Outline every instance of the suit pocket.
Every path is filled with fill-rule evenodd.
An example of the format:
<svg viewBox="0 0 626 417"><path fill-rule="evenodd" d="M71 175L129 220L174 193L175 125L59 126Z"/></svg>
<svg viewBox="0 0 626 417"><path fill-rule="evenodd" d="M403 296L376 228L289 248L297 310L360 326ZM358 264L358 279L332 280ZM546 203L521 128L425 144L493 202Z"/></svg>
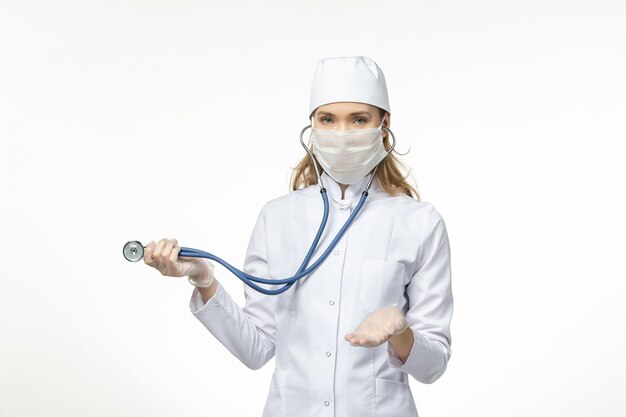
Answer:
<svg viewBox="0 0 626 417"><path fill-rule="evenodd" d="M364 259L362 265L359 278L359 297L369 312L384 307L393 303L400 304L400 298L403 294L404 290L403 280L404 274L404 264L390 261L371 259Z"/></svg>
<svg viewBox="0 0 626 417"><path fill-rule="evenodd" d="M381 417L414 417L418 416L415 404L409 385L400 381L389 380L378 378L375 379L376 391L376 416Z"/></svg>

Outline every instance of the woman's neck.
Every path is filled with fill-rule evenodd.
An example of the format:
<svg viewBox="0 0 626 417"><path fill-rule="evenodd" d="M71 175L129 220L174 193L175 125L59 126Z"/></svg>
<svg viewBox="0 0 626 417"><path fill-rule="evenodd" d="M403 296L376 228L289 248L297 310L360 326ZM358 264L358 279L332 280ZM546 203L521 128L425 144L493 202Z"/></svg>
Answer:
<svg viewBox="0 0 626 417"><path fill-rule="evenodd" d="M347 184L343 184L339 183L340 189L341 187L342 194L341 199L343 200L345 197L345 190L348 186Z"/></svg>

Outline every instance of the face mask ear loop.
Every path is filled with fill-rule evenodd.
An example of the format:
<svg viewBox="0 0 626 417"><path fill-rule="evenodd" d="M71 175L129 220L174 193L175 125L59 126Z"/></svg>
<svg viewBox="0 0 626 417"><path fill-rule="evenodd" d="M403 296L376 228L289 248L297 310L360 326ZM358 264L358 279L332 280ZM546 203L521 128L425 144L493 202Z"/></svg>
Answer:
<svg viewBox="0 0 626 417"><path fill-rule="evenodd" d="M382 134L384 130L385 129L383 125L384 125L384 118L385 118L383 115L380 126L377 128L380 130L381 134L381 140L385 141L384 140L384 136L383 138Z"/></svg>
<svg viewBox="0 0 626 417"><path fill-rule="evenodd" d="M375 176L377 169L380 164L380 162L379 162L374 169L372 174L368 182L364 192L368 192L371 186L373 180ZM388 131L391 136L393 141L390 149L387 153L386 157L392 152L396 145L396 141L395 136L389 128L385 127L383 128Z"/></svg>

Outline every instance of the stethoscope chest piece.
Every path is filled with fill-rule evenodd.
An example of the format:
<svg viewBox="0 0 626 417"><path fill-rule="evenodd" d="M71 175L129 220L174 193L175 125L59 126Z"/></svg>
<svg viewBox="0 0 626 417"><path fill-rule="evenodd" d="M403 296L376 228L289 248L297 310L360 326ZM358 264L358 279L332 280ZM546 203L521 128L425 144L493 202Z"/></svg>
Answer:
<svg viewBox="0 0 626 417"><path fill-rule="evenodd" d="M144 246L138 241L129 241L124 245L123 250L123 255L127 260L132 262L136 262L142 259L144 254Z"/></svg>

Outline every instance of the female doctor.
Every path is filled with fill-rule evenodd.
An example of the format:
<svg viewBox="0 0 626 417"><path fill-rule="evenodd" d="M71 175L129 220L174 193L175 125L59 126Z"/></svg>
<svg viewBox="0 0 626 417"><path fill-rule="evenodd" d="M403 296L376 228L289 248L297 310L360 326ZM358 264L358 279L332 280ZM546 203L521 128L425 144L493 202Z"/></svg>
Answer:
<svg viewBox="0 0 626 417"><path fill-rule="evenodd" d="M258 369L275 356L275 367L263 413L263 417L312 416L362 417L418 417L407 376L429 385L443 375L451 355L450 323L453 311L449 242L443 218L431 203L423 202L401 174L399 161L390 152L390 109L384 73L374 61L364 56L324 58L318 62L311 89L309 116L312 127L309 148L314 153L330 203L329 221L309 265L318 259L352 213L372 174L376 175L362 209L330 255L316 270L279 295L265 295L244 284L245 305L240 307L213 276L214 264L203 258L178 258L180 248L176 239L148 243L143 261L167 276L186 277L195 286L190 299L190 312L235 356L250 369ZM294 275L315 236L324 212L316 172L308 153L293 170L290 192L269 201L261 208L248 245L243 271L255 276L279 279ZM257 284L272 290L283 285Z"/></svg>

